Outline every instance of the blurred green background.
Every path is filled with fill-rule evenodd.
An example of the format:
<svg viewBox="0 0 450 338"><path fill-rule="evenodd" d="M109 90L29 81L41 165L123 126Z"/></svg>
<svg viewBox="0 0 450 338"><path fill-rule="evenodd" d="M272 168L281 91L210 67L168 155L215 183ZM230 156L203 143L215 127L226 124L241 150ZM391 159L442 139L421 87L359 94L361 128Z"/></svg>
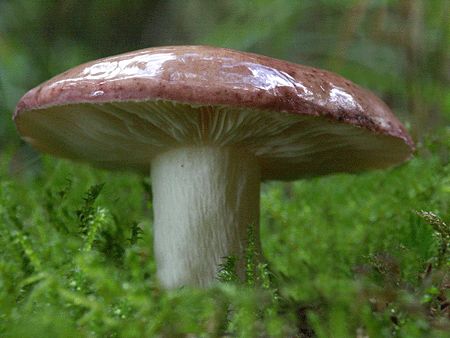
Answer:
<svg viewBox="0 0 450 338"><path fill-rule="evenodd" d="M450 2L445 0L244 0L65 0L1 0L0 6L0 147L17 146L20 142L10 117L17 103L24 93L45 80L78 64L98 58L142 48L165 45L198 44L218 46L256 53L329 70L338 73L371 90L385 101L402 121L409 126L416 141L436 127L449 122L450 108L450 60L449 56L450 32Z"/></svg>
<svg viewBox="0 0 450 338"><path fill-rule="evenodd" d="M214 338L226 331L253 338L258 330L280 338L294 328L298 338L314 332L317 337L380 337L450 337L450 290L448 280L450 261L450 231L443 221L424 220L410 210L429 210L447 222L450 217L450 0L439 0L91 0L0 0L0 203L0 337L126 337L153 336L157 332L169 337L179 332L215 332ZM249 288L221 283L211 290L180 290L163 294L155 283L155 268L152 256L151 195L149 182L134 175L108 173L70 162L39 155L20 141L11 118L20 97L34 86L80 63L141 48L186 44L204 44L257 53L335 72L368 89L384 100L410 131L417 145L416 157L399 168L356 175L337 175L292 183L273 182L263 185L261 203L261 232L265 254L275 274L278 286L254 294ZM106 184L98 200L90 198L93 186ZM84 219L89 221L90 236L79 231ZM143 240L131 241L132 228ZM282 300L273 301L278 292ZM228 312L230 303L234 314Z"/></svg>

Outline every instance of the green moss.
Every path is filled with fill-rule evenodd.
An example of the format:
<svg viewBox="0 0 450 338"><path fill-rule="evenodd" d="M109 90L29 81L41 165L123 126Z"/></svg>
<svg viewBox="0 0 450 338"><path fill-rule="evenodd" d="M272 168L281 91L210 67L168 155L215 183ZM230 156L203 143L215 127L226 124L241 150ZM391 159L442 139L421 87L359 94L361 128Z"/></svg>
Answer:
<svg viewBox="0 0 450 338"><path fill-rule="evenodd" d="M0 175L0 335L7 337L117 337L174 336L190 331L201 337L217 337L227 334L242 337L270 336L274 337L311 336L313 332L319 337L368 335L372 337L449 336L447 275L449 266L447 224L450 220L449 201L450 184L449 177L450 131L445 129L424 142L410 162L398 168L356 175L339 175L291 183L267 183L262 188L261 237L267 264L261 264L253 249L251 235L246 253L247 263L246 280L239 282L234 273L233 255L218 271L220 283L209 289L184 288L173 291L163 291L157 282L153 257L149 183L131 174L108 173L70 162L43 157L41 170L32 175L12 178L9 174L10 158L4 154Z"/></svg>

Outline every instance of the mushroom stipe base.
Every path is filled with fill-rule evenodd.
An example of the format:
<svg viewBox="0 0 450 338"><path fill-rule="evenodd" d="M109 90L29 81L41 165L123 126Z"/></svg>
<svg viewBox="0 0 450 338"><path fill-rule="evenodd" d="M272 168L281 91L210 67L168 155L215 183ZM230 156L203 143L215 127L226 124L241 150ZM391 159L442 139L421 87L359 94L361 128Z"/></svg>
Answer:
<svg viewBox="0 0 450 338"><path fill-rule="evenodd" d="M233 253L238 257L237 268L237 275L243 279L244 271L243 253L247 244L248 226L252 224L259 240L260 167L256 157L242 149L229 147L225 148L210 146L198 146L196 147L184 147L168 151L156 157L151 163L151 176L153 193L155 252L158 276L163 285L168 288L174 288L186 285L207 286L214 282L220 263L223 263L225 257ZM260 253L260 243L256 243L256 251Z"/></svg>

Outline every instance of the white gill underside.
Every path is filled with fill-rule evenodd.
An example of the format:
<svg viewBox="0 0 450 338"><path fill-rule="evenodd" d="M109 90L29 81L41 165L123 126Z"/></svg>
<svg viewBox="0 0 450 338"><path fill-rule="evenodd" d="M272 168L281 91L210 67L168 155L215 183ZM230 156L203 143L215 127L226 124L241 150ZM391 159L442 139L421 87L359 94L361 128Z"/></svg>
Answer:
<svg viewBox="0 0 450 338"><path fill-rule="evenodd" d="M235 146L244 147L262 160L278 158L282 161L297 163L309 163L311 154L322 152L324 157L334 158L336 150L351 146L369 150L379 147L375 137L372 144L367 142L367 130L349 125L318 117L305 116L285 112L255 111L224 106L205 107L160 100L148 102L112 102L94 105L78 104L66 106L63 117L56 110L49 120L49 124L54 123L55 119L61 124L68 124L62 128L62 137L71 135L79 141L70 143L81 147L72 151L88 156L93 161L113 162L125 158L135 162L148 160L165 149L187 145L196 145ZM116 145L109 152L101 151L110 144ZM84 145L86 137L91 139L88 150ZM45 116L41 115L38 124L45 124Z"/></svg>
<svg viewBox="0 0 450 338"><path fill-rule="evenodd" d="M20 126L27 137L27 141L39 150L55 155L92 163L100 167L111 169L130 168L145 171L154 157L168 150L184 146L207 145L221 147L226 146L243 148L258 158L262 166L262 179L292 179L342 171L354 171L381 168L403 160L406 144L400 139L374 133L369 130L321 116L298 115L286 112L258 111L222 106L206 107L158 100L147 102L108 102L100 104L78 103L60 107L48 107L34 114L30 113ZM316 168L323 168L317 173Z"/></svg>
<svg viewBox="0 0 450 338"><path fill-rule="evenodd" d="M128 121L127 125L134 135L140 136L141 141L161 146L190 144L194 145L211 144L217 146L244 146L251 152L259 157L273 157L292 158L293 161L306 158L309 150L315 151L306 140L324 134L342 135L341 141L323 146L337 148L347 145L347 142L356 143L355 138L359 134L365 134L364 131L344 123L333 123L329 121L333 126L318 119L285 112L256 111L226 106L217 106L207 107L183 104L161 100L154 102L143 102L138 105L130 105L130 116L138 116L141 121L147 121L151 124L136 124L136 121ZM109 114L115 114L114 105L117 109L118 117L127 119L122 112L127 110L128 105L124 103L111 103L108 107L104 106ZM361 147L365 147L363 141Z"/></svg>

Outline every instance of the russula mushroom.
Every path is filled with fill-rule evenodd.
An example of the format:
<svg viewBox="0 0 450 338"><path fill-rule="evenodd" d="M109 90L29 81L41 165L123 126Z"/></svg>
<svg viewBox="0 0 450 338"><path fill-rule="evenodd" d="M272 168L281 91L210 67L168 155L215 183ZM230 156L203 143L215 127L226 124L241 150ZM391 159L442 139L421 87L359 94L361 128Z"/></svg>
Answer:
<svg viewBox="0 0 450 338"><path fill-rule="evenodd" d="M391 113L385 104L366 90L335 74L262 56L220 48L200 46L179 46L146 49L82 64L57 76L26 93L17 106L13 117L21 137L37 150L60 157L87 162L105 169L132 169L146 174L150 172L153 192L155 251L158 276L166 288L188 285L205 286L212 284L222 258L234 252L241 259L247 238L247 227L252 224L257 234L259 223L259 194L261 180L291 180L339 172L356 172L387 167L400 164L412 156L414 145L406 129ZM238 271L242 275L242 263Z"/></svg>

